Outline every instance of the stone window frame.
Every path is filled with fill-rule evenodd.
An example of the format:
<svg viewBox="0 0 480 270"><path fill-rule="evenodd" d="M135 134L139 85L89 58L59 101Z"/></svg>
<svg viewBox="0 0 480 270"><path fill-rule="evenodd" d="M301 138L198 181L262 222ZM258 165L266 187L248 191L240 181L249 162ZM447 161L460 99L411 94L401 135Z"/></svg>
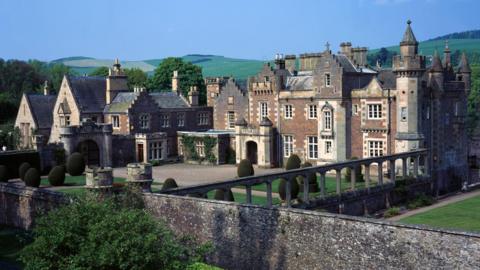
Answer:
<svg viewBox="0 0 480 270"><path fill-rule="evenodd" d="M317 119L318 117L318 108L317 104L308 104L308 119ZM313 110L311 109L314 108Z"/></svg>
<svg viewBox="0 0 480 270"><path fill-rule="evenodd" d="M144 114L140 114L139 119L139 124L141 129L149 129L150 127L150 114L146 113L142 113Z"/></svg>
<svg viewBox="0 0 480 270"><path fill-rule="evenodd" d="M326 109L322 111L322 121L323 125L322 126L324 131L330 131L332 130L333 122L333 111L328 109Z"/></svg>
<svg viewBox="0 0 480 270"><path fill-rule="evenodd" d="M352 104L352 115L358 115L359 111L359 105L357 104Z"/></svg>
<svg viewBox="0 0 480 270"><path fill-rule="evenodd" d="M167 128L170 127L170 117L169 113L164 113L160 114L161 127L163 128Z"/></svg>
<svg viewBox="0 0 480 270"><path fill-rule="evenodd" d="M383 156L384 152L384 140L382 139L367 139L367 151L368 157L376 157Z"/></svg>
<svg viewBox="0 0 480 270"><path fill-rule="evenodd" d="M284 134L283 137L283 147L284 157L289 157L293 154L294 146L294 136L291 134ZM288 140L286 139L289 138Z"/></svg>
<svg viewBox="0 0 480 270"><path fill-rule="evenodd" d="M230 105L234 105L234 96L228 96L227 100L227 104Z"/></svg>
<svg viewBox="0 0 480 270"><path fill-rule="evenodd" d="M314 160L319 158L319 141L318 136L310 135L312 136L307 136L307 155L308 159Z"/></svg>
<svg viewBox="0 0 480 270"><path fill-rule="evenodd" d="M404 107L400 107L400 121L403 122L407 122L408 117L408 113L407 108L405 105Z"/></svg>
<svg viewBox="0 0 480 270"><path fill-rule="evenodd" d="M284 119L293 119L293 105L291 104L285 104L284 107Z"/></svg>
<svg viewBox="0 0 480 270"><path fill-rule="evenodd" d="M264 118L268 117L268 102L266 101L260 101L259 104L259 116L261 122Z"/></svg>
<svg viewBox="0 0 480 270"><path fill-rule="evenodd" d="M368 102L370 103L366 103L367 113L367 119L370 120L378 120L383 119L383 106L382 102Z"/></svg>
<svg viewBox="0 0 480 270"><path fill-rule="evenodd" d="M195 143L195 148L197 153L199 157L205 157L205 144L203 140L196 140Z"/></svg>
<svg viewBox="0 0 480 270"><path fill-rule="evenodd" d="M325 72L324 75L324 83L325 87L330 87L332 86L331 81L331 73L329 72Z"/></svg>
<svg viewBox="0 0 480 270"><path fill-rule="evenodd" d="M229 129L233 129L235 128L235 124L236 118L235 111L227 111L227 128Z"/></svg>
<svg viewBox="0 0 480 270"><path fill-rule="evenodd" d="M162 159L163 143L162 141L152 141L148 143L148 160L160 160Z"/></svg>
<svg viewBox="0 0 480 270"><path fill-rule="evenodd" d="M112 128L114 129L118 129L122 128L120 126L120 115L113 115L109 116L111 117Z"/></svg>
<svg viewBox="0 0 480 270"><path fill-rule="evenodd" d="M177 126L180 127L184 127L185 125L185 113L183 112L177 114Z"/></svg>
<svg viewBox="0 0 480 270"><path fill-rule="evenodd" d="M208 125L209 125L209 113L207 112L199 112L197 115L197 122L199 126Z"/></svg>
<svg viewBox="0 0 480 270"><path fill-rule="evenodd" d="M62 114L60 117L60 126L63 127L67 127L71 125L71 118L70 114Z"/></svg>
<svg viewBox="0 0 480 270"><path fill-rule="evenodd" d="M327 154L332 154L333 152L333 141L331 140L325 140L324 143L324 153Z"/></svg>

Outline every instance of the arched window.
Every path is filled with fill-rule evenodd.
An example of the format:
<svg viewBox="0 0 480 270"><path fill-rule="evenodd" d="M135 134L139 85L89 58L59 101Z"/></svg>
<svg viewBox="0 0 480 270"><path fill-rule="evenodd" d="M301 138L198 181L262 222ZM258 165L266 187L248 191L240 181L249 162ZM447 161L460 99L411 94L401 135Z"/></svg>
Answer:
<svg viewBox="0 0 480 270"><path fill-rule="evenodd" d="M322 108L322 130L324 131L331 132L333 129L333 107L327 102Z"/></svg>
<svg viewBox="0 0 480 270"><path fill-rule="evenodd" d="M143 129L148 129L150 125L150 116L147 114L141 114L140 117L140 128Z"/></svg>

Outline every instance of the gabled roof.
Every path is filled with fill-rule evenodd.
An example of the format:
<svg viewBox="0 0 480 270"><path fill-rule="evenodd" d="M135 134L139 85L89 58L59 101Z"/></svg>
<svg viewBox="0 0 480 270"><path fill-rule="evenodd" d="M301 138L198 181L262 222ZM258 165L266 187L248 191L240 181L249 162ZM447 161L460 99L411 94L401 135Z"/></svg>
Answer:
<svg viewBox="0 0 480 270"><path fill-rule="evenodd" d="M418 45L418 43L412 30L410 25L412 21L408 20L407 23L407 27L403 36L403 38L400 44L401 45Z"/></svg>
<svg viewBox="0 0 480 270"><path fill-rule="evenodd" d="M56 95L26 94L25 96L31 110L32 115L37 126L37 128L51 128L53 121L53 110L56 100Z"/></svg>
<svg viewBox="0 0 480 270"><path fill-rule="evenodd" d="M377 78L382 85L383 88L386 89L396 89L396 76L391 69L382 69L378 71L378 73Z"/></svg>
<svg viewBox="0 0 480 270"><path fill-rule="evenodd" d="M127 113L128 109L140 93L136 92L119 92L115 97L110 104L106 105L104 111L106 113Z"/></svg>
<svg viewBox="0 0 480 270"><path fill-rule="evenodd" d="M161 108L185 108L190 107L186 99L176 93L172 92L157 92L153 93L150 93L150 95L158 105Z"/></svg>
<svg viewBox="0 0 480 270"><path fill-rule="evenodd" d="M368 73L372 74L377 72L376 71L366 67L357 67L346 55L342 54L339 54L334 56L338 61L340 65L341 65L345 72L350 73Z"/></svg>
<svg viewBox="0 0 480 270"><path fill-rule="evenodd" d="M92 113L98 113L103 112L104 108L106 104L106 79L103 77L90 77L84 76L78 77L70 76L66 76L68 83L70 86L73 95L78 104L79 108L82 112Z"/></svg>

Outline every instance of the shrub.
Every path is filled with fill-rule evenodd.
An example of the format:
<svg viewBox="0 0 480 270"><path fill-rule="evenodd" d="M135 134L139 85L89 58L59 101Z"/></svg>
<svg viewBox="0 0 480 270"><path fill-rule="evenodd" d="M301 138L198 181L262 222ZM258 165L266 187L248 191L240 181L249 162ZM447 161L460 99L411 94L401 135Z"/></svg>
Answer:
<svg viewBox="0 0 480 270"><path fill-rule="evenodd" d="M400 212L400 208L396 207L394 207L387 209L384 213L384 218L388 218L398 215Z"/></svg>
<svg viewBox="0 0 480 270"><path fill-rule="evenodd" d="M22 250L20 259L24 264L25 269L186 269L189 265L202 261L209 248L205 245L200 245L187 236L183 237L176 236L164 223L158 222L144 210L123 207L112 200L106 198L101 202L89 197L76 199L74 202L51 211L36 220L36 225L33 231L34 241Z"/></svg>
<svg viewBox="0 0 480 270"><path fill-rule="evenodd" d="M85 169L85 161L83 155L77 152L75 152L70 155L67 160L67 164L66 169L67 167L67 172L72 176L78 176L82 175Z"/></svg>
<svg viewBox="0 0 480 270"><path fill-rule="evenodd" d="M295 154L291 154L286 163L285 169L287 170L291 170L300 168L301 166L301 161L299 157Z"/></svg>
<svg viewBox="0 0 480 270"><path fill-rule="evenodd" d="M9 179L8 174L8 170L6 166L4 165L0 165L0 182L8 182Z"/></svg>
<svg viewBox="0 0 480 270"><path fill-rule="evenodd" d="M5 152L0 155L0 164L5 165L7 168L8 174L8 178L11 179L20 178L19 174L19 165L25 162L29 163L32 167L39 168L41 167L39 153L36 151L13 151L11 152Z"/></svg>
<svg viewBox="0 0 480 270"><path fill-rule="evenodd" d="M221 270L223 269L213 266L202 263L195 263L191 265L190 265L185 269L188 270Z"/></svg>
<svg viewBox="0 0 480 270"><path fill-rule="evenodd" d="M362 170L361 166L359 166L355 168L356 178L356 182L364 182L362 171ZM346 167L345 181L349 182L350 180L351 182L351 169L349 166L347 169ZM349 160L358 160L358 158L357 157L353 157Z"/></svg>
<svg viewBox="0 0 480 270"><path fill-rule="evenodd" d="M286 192L287 180L282 178L281 177L280 182L278 188L278 192L282 200L286 200ZM296 180L292 180L291 183L291 198L292 200L298 198L299 188L299 186Z"/></svg>
<svg viewBox="0 0 480 270"><path fill-rule="evenodd" d="M177 188L178 186L176 182L173 178L167 178L164 182L161 189L163 191L171 189Z"/></svg>
<svg viewBox="0 0 480 270"><path fill-rule="evenodd" d="M55 166L50 172L48 176L48 178L50 185L55 186L61 186L64 184L65 180L65 170L64 166Z"/></svg>
<svg viewBox="0 0 480 270"><path fill-rule="evenodd" d="M25 173L24 180L26 186L33 187L39 187L41 182L40 173L36 168L29 168L27 172Z"/></svg>
<svg viewBox="0 0 480 270"><path fill-rule="evenodd" d="M242 160L241 160L237 168L237 176L239 177L243 177L250 176L254 175L254 169L251 163L248 159L244 159Z"/></svg>
<svg viewBox="0 0 480 270"><path fill-rule="evenodd" d="M309 162L305 162L304 165L303 163L301 167L303 168L312 167L313 165Z"/></svg>
<svg viewBox="0 0 480 270"><path fill-rule="evenodd" d="M410 209L414 209L426 206L432 205L435 201L435 200L433 197L425 195L426 194L421 194L415 199L407 203L407 208Z"/></svg>
<svg viewBox="0 0 480 270"><path fill-rule="evenodd" d="M216 200L235 201L234 196L230 188L229 190L228 188L227 192L227 196L225 199L225 194L223 189L218 189L214 191L216 192L215 193L214 198Z"/></svg>
<svg viewBox="0 0 480 270"><path fill-rule="evenodd" d="M318 192L320 191L317 179L317 177L316 173L310 173L308 176L309 188L309 192L312 193ZM299 186L299 190L300 192L304 192L304 181L303 177L299 176L298 175L297 180Z"/></svg>
<svg viewBox="0 0 480 270"><path fill-rule="evenodd" d="M151 160L150 162L152 166L159 166L160 165L160 161L158 160Z"/></svg>
<svg viewBox="0 0 480 270"><path fill-rule="evenodd" d="M31 168L31 165L29 163L25 162L24 162L19 166L18 170L18 174L20 179L24 181L25 175L27 171Z"/></svg>

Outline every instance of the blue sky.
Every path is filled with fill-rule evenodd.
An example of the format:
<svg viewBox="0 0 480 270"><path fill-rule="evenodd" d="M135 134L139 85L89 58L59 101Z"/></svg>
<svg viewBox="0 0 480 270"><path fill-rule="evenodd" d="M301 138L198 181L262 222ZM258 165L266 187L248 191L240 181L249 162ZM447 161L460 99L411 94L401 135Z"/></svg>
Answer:
<svg viewBox="0 0 480 270"><path fill-rule="evenodd" d="M373 48L397 44L402 36L407 18L412 20L417 39L422 40L453 32L476 29L480 29L480 0L339 0L335 1L319 0L163 0L80 0L76 1L58 0L0 0L0 58L52 60L70 56L88 56L105 59L140 60L197 53L222 55L232 57L254 59L271 59L275 53L295 53L324 51L326 41L330 42L334 51L338 51L338 44L343 41L351 41L354 46L358 45Z"/></svg>

